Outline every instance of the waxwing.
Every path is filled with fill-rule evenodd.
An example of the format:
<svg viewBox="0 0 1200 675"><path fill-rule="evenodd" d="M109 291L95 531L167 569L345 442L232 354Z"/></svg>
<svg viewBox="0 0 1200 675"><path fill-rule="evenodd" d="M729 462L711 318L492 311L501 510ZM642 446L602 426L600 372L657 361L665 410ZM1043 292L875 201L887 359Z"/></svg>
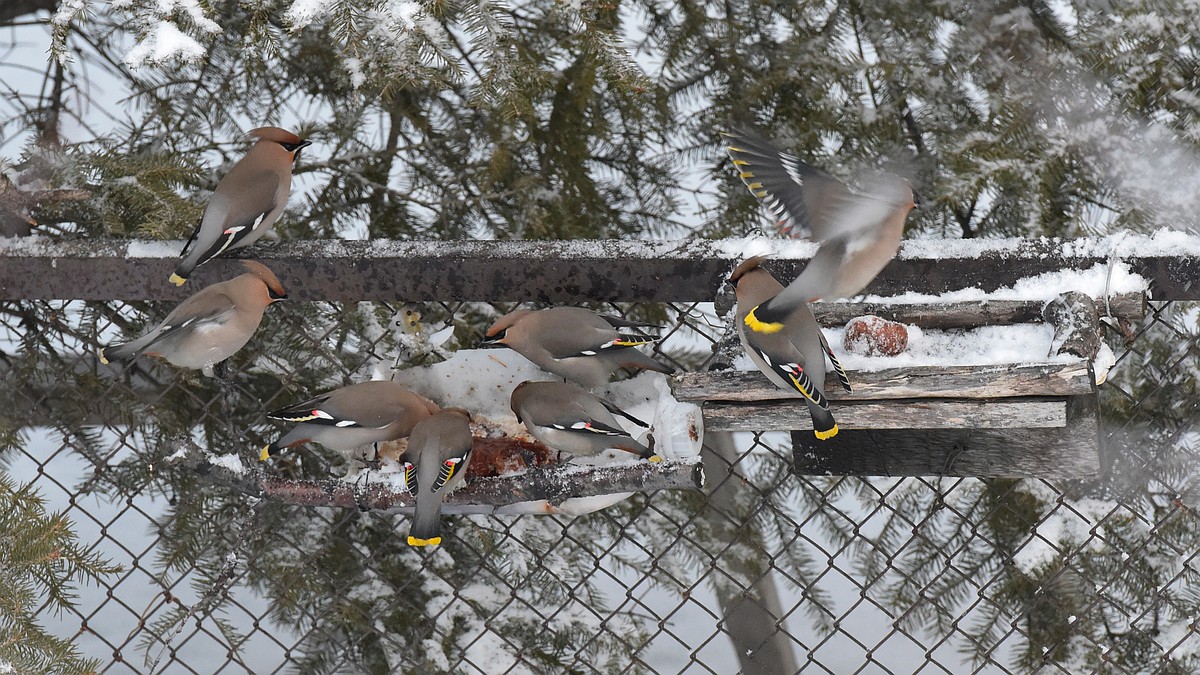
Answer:
<svg viewBox="0 0 1200 675"><path fill-rule="evenodd" d="M750 309L774 297L783 290L783 286L768 272L760 266L764 256L755 256L739 265L728 280L735 288L737 302L736 324L745 350L757 367L776 385L786 390L795 390L803 395L810 411L816 437L825 441L838 433L838 428L822 390L826 372L824 359L827 355L843 388L850 390L849 382L807 303L802 302L783 319L783 329L770 333L758 333L748 329L745 318Z"/></svg>
<svg viewBox="0 0 1200 675"><path fill-rule="evenodd" d="M302 149L312 143L278 127L262 127L250 131L245 135L258 139L248 152L219 182L210 198L202 218L180 254L183 259L170 278L171 283L182 286L197 266L228 250L249 246L271 229L284 210L290 191L292 165Z"/></svg>
<svg viewBox="0 0 1200 675"><path fill-rule="evenodd" d="M412 546L432 546L441 544L440 514L443 498L463 482L470 459L473 442L469 413L459 408L447 408L418 422L412 429L405 452L401 457L407 489L415 496L415 509L407 543Z"/></svg>
<svg viewBox="0 0 1200 675"><path fill-rule="evenodd" d="M316 442L351 459L353 450L372 444L377 458L378 443L399 439L409 435L416 423L439 411L436 404L395 382L381 380L358 383L334 390L298 404L267 413L268 418L297 423L295 427L281 438L261 449L260 460L268 460L272 452L310 441Z"/></svg>
<svg viewBox="0 0 1200 675"><path fill-rule="evenodd" d="M147 334L133 341L101 348L98 354L101 362L107 364L111 360L129 360L141 354L160 357L179 367L210 371L213 365L230 357L247 343L260 324L266 307L276 301L287 298L285 290L275 274L263 264L253 261L242 261L248 272L233 279L208 286L180 303L162 322Z"/></svg>
<svg viewBox="0 0 1200 675"><path fill-rule="evenodd" d="M541 310L517 310L498 319L487 331L481 346L501 346L513 349L546 371L590 388L604 385L616 368L627 367L671 373L673 369L643 354L633 347L658 342L655 338L617 329L647 325L599 314L583 308L559 307Z"/></svg>
<svg viewBox="0 0 1200 675"><path fill-rule="evenodd" d="M648 425L622 410L610 402L594 395L573 384L560 382L526 381L517 386L511 396L511 407L519 422L523 423L534 438L552 449L578 457L596 455L608 449L621 449L653 462L662 461L660 457L621 428L614 415L620 415L644 427Z"/></svg>
<svg viewBox="0 0 1200 675"><path fill-rule="evenodd" d="M897 253L908 213L918 205L918 198L907 180L891 174L875 174L869 193L853 192L835 178L774 147L771 143L747 130L724 134L729 142L728 152L743 181L774 217L781 232L787 235L807 236L820 243L818 251L799 276L782 292L763 305L749 308L746 318L749 327L756 332L780 331L785 318L799 305L817 300L849 297L857 294L870 283Z"/></svg>

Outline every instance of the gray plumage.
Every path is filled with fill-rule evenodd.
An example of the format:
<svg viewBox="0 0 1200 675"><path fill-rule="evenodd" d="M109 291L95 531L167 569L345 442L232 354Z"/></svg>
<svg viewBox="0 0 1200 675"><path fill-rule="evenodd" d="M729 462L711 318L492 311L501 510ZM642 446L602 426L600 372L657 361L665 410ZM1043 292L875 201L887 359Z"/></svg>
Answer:
<svg viewBox="0 0 1200 675"><path fill-rule="evenodd" d="M211 285L182 301L159 325L143 336L130 342L102 347L98 356L104 364L112 360L127 360L143 354L160 357L179 367L194 369L206 369L230 357L246 344L260 325L265 308L270 304L288 296L279 280L266 266L254 261L242 261L249 271L231 280Z"/></svg>
<svg viewBox="0 0 1200 675"><path fill-rule="evenodd" d="M774 147L771 143L747 130L724 134L729 142L728 152L744 182L773 216L783 234L809 237L820 244L818 251L800 275L784 290L755 311L757 319L766 323L777 322L801 304L815 300L851 297L861 292L895 256L902 238L907 215L918 203L910 182L898 176L881 173L872 175L868 192L853 192L835 178Z"/></svg>
<svg viewBox="0 0 1200 675"><path fill-rule="evenodd" d="M546 371L589 388L604 385L616 369L626 367L671 373L673 369L638 351L635 346L654 343L658 340L632 331L618 329L642 325L616 318L604 316L583 308L559 307L541 310L517 310L498 319L487 331L483 346L501 346L513 349Z"/></svg>
<svg viewBox="0 0 1200 675"><path fill-rule="evenodd" d="M538 382L528 381L516 386L511 397L511 407L518 420L523 423L533 437L550 448L576 457L593 456L610 449L619 449L653 461L660 459L647 447L635 439L621 427L615 416L619 414L629 419L636 420L610 402L594 395L573 384L560 382Z"/></svg>
<svg viewBox="0 0 1200 675"><path fill-rule="evenodd" d="M439 410L436 404L395 382L382 380L358 383L334 390L297 404L267 413L268 418L297 423L295 427L279 439L262 449L260 459L267 460L272 452L310 441L318 443L349 458L354 450L365 446L398 439L409 435L416 424Z"/></svg>
<svg viewBox="0 0 1200 675"><path fill-rule="evenodd" d="M219 182L209 200L202 218L181 253L182 260L170 278L171 283L182 285L197 266L226 251L249 246L270 230L283 212L290 193L291 168L301 149L310 144L289 131L275 127L261 127L248 132L247 136L258 139L244 157L236 163Z"/></svg>
<svg viewBox="0 0 1200 675"><path fill-rule="evenodd" d="M822 390L826 373L825 360L828 356L843 387L850 390L849 383L807 303L801 303L783 320L783 329L772 333L759 333L749 329L744 321L750 309L775 297L784 287L768 272L760 266L763 257L756 256L740 264L728 280L735 286L737 301L736 324L744 348L754 363L777 387L802 393L809 409L817 437L824 440L837 434L837 425Z"/></svg>
<svg viewBox="0 0 1200 675"><path fill-rule="evenodd" d="M470 425L470 416L463 409L452 408L441 411L417 423L410 434L406 450L401 458L409 491L415 496L415 508L407 543L413 546L439 545L441 541L440 515L442 502L446 494L457 488L464 480L471 456L473 441Z"/></svg>

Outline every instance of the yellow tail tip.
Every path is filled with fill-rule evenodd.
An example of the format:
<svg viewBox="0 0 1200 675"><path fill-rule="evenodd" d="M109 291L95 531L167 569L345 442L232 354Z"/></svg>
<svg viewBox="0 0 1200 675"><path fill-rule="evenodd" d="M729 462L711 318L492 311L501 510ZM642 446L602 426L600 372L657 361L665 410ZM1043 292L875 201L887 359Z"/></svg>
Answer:
<svg viewBox="0 0 1200 675"><path fill-rule="evenodd" d="M759 333L772 334L779 332L784 326L782 322L764 322L759 320L756 315L757 306L747 314L743 322L752 330Z"/></svg>
<svg viewBox="0 0 1200 675"><path fill-rule="evenodd" d="M188 280L185 278L176 273L174 273L170 276L169 281L176 286L181 286Z"/></svg>
<svg viewBox="0 0 1200 675"><path fill-rule="evenodd" d="M104 355L105 349L101 348L98 353L98 357L101 364L107 365L111 362Z"/></svg>
<svg viewBox="0 0 1200 675"><path fill-rule="evenodd" d="M261 447L263 448L260 450L259 461L266 461L270 458L269 451L269 445Z"/></svg>
<svg viewBox="0 0 1200 675"><path fill-rule="evenodd" d="M655 454L648 458L648 461L652 463L659 463L663 461L663 456Z"/></svg>
<svg viewBox="0 0 1200 675"><path fill-rule="evenodd" d="M407 538L407 542L410 546L419 547L440 545L442 540L440 536L427 539L422 539L409 535Z"/></svg>
<svg viewBox="0 0 1200 675"><path fill-rule="evenodd" d="M825 431L815 430L814 431L816 438L823 441L831 438L837 435L839 431L837 424L835 423L831 429Z"/></svg>

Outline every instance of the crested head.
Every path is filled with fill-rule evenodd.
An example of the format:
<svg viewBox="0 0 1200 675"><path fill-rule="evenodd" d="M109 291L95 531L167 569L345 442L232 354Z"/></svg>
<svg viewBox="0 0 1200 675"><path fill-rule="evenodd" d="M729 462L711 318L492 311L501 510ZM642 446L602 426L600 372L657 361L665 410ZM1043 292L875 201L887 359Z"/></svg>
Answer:
<svg viewBox="0 0 1200 675"><path fill-rule="evenodd" d="M522 319L532 313L532 310L526 309L521 309L509 313L496 320L486 331L485 336L491 338L499 336Z"/></svg>
<svg viewBox="0 0 1200 675"><path fill-rule="evenodd" d="M277 276L265 265L256 261L250 260L243 260L242 265L251 273L258 277L266 286L272 299L275 300L287 298L287 293Z"/></svg>
<svg viewBox="0 0 1200 675"><path fill-rule="evenodd" d="M295 134L287 130L277 127L258 127L246 133L247 137L284 144L296 145L302 142L301 138Z"/></svg>
<svg viewBox="0 0 1200 675"><path fill-rule="evenodd" d="M463 417L464 417L468 423L473 421L471 414L466 409L459 407L448 407L440 409L439 413L446 413Z"/></svg>
<svg viewBox="0 0 1200 675"><path fill-rule="evenodd" d="M510 407L519 420L521 417L519 409L526 398L530 395L531 391L538 382L536 381L523 381L514 388L510 396Z"/></svg>
<svg viewBox="0 0 1200 675"><path fill-rule="evenodd" d="M749 258L738 265L731 274L727 281L736 287L739 280L748 273L761 267L762 262L768 258L768 255L757 255Z"/></svg>

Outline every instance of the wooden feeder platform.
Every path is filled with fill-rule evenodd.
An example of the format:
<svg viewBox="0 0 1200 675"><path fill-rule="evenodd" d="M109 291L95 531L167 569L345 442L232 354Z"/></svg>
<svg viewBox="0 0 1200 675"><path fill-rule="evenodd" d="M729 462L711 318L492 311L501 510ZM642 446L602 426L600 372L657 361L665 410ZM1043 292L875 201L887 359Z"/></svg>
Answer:
<svg viewBox="0 0 1200 675"><path fill-rule="evenodd" d="M1066 293L1051 301L990 301L920 304L877 304L831 303L813 306L820 324L838 326L857 316L872 314L926 328L950 329L1037 322L1053 324L1058 352L1076 358L1072 361L978 366L917 366L876 371L849 371L853 392L845 392L831 374L823 387L841 431L833 438L822 442L813 435L809 410L800 394L777 388L760 373L725 370L677 375L672 382L675 397L702 405L705 431L790 431L796 473L808 474L908 476L921 475L996 477L1089 478L1100 472L1099 410L1096 377L1091 363L1100 347L1099 311L1122 321L1143 317L1146 303L1143 294L1114 295L1105 306L1080 293Z"/></svg>

